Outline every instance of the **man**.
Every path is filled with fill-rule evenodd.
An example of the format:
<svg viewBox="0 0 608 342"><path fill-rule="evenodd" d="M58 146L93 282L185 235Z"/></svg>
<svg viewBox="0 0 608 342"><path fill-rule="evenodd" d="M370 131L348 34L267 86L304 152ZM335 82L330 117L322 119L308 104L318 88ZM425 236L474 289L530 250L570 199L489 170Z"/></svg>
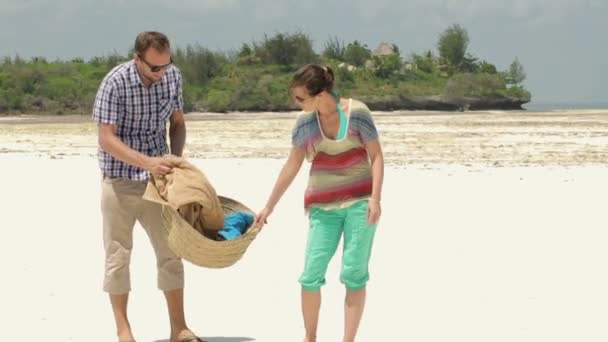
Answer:
<svg viewBox="0 0 608 342"><path fill-rule="evenodd" d="M142 32L136 38L133 60L117 66L106 75L99 88L93 110L93 119L98 123L99 163L103 177L101 199L105 261L104 291L108 292L116 324L119 342L135 341L127 315L128 295L131 289L129 268L134 224L138 220L149 236L157 258L158 288L164 292L169 314L171 331L170 342L202 341L189 330L185 321L183 303L184 278L182 261L169 248L162 234L161 205L141 199L151 174L161 176L171 172L173 165L161 157L169 152L166 139L166 122L169 121L170 153L181 157L184 148L186 133L183 110L182 82L180 71L172 64L169 40L164 34L157 32Z"/></svg>

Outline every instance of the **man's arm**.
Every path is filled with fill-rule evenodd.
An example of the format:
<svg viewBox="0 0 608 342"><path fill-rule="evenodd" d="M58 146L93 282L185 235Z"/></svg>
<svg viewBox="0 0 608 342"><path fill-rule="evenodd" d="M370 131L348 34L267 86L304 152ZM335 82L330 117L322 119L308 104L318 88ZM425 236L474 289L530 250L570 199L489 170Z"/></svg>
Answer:
<svg viewBox="0 0 608 342"><path fill-rule="evenodd" d="M182 157L186 139L186 133L185 116L182 111L176 111L171 115L170 120L170 126L169 130L170 144L171 154Z"/></svg>
<svg viewBox="0 0 608 342"><path fill-rule="evenodd" d="M173 166L171 162L158 157L149 157L131 148L121 141L117 136L117 125L100 123L98 126L98 138L100 147L115 158L128 164L142 168L157 176L166 174L170 172Z"/></svg>

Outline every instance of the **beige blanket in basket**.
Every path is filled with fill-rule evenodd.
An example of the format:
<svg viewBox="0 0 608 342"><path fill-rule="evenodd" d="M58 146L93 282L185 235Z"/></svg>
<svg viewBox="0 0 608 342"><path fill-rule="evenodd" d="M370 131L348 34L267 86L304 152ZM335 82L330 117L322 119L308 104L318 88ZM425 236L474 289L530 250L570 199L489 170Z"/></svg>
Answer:
<svg viewBox="0 0 608 342"><path fill-rule="evenodd" d="M206 177L197 167L182 158L174 156L164 156L176 164L171 173L163 177L151 177L143 197L144 199L169 206L178 211L183 218L195 229L207 236L212 237L224 227L224 212L215 190Z"/></svg>

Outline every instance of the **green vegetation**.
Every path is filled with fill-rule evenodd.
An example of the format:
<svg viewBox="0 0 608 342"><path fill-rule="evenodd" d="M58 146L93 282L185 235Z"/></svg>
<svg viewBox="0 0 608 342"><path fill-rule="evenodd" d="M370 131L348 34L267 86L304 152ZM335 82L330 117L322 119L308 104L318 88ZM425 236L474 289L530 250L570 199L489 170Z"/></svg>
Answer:
<svg viewBox="0 0 608 342"><path fill-rule="evenodd" d="M273 111L290 110L295 108L288 96L287 87L292 72L305 63L316 62L331 66L336 72L336 87L342 94L363 99L389 99L401 96L441 96L516 97L525 102L530 100L530 93L521 85L527 75L517 58L507 70L500 71L488 61L481 60L467 52L469 38L465 28L453 24L441 34L437 43L438 55L431 51L403 56L395 44L383 44L375 51L357 40L347 44L335 37L329 38L320 54L313 50L313 42L304 32L281 33L250 43L245 43L235 52L216 52L201 46L190 46L174 49L174 62L181 69L184 80L185 111ZM74 113L89 114L100 82L110 68L130 59L130 55L114 54L85 61L81 59L49 61L44 58L33 58L26 60L17 56L0 59L0 113L42 113L63 114Z"/></svg>

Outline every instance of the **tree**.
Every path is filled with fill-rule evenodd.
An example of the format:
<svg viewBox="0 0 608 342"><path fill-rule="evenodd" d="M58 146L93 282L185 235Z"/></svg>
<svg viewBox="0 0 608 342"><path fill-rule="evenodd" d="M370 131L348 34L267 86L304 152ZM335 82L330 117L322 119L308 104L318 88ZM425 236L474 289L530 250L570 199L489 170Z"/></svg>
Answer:
<svg viewBox="0 0 608 342"><path fill-rule="evenodd" d="M315 63L319 61L319 57L313 48L313 42L311 38L306 34L302 32L297 32L289 35L289 40L293 47L295 51L294 63L299 66L308 63Z"/></svg>
<svg viewBox="0 0 608 342"><path fill-rule="evenodd" d="M412 64L414 64L416 69L426 73L434 73L436 66L436 59L433 54L430 50L425 53L420 55L418 54L412 54Z"/></svg>
<svg viewBox="0 0 608 342"><path fill-rule="evenodd" d="M240 50L238 54L238 57L248 57L252 55L253 53L253 49L247 43L243 43Z"/></svg>
<svg viewBox="0 0 608 342"><path fill-rule="evenodd" d="M325 47L323 52L323 56L330 59L334 59L340 61L344 61L344 56L346 48L345 49L344 43L339 41L337 37L333 37L326 42Z"/></svg>
<svg viewBox="0 0 608 342"><path fill-rule="evenodd" d="M267 53L268 62L281 65L288 65L293 63L294 55L294 51L290 44L288 39L288 35L281 33L277 33L275 36L270 38L266 37L263 46Z"/></svg>
<svg viewBox="0 0 608 342"><path fill-rule="evenodd" d="M346 49L344 55L344 60L348 63L359 67L364 65L367 60L371 58L371 50L367 48L367 46L361 44L356 40L349 44Z"/></svg>
<svg viewBox="0 0 608 342"><path fill-rule="evenodd" d="M173 58L176 64L179 65L184 79L188 83L205 83L214 77L220 74L222 65L226 63L227 59L223 54L214 52L206 48L199 45L188 45L185 49L179 48L175 50Z"/></svg>
<svg viewBox="0 0 608 342"><path fill-rule="evenodd" d="M463 72L474 73L478 72L479 70L478 58L477 58L470 54L468 52L463 59L463 60L460 66L459 71Z"/></svg>
<svg viewBox="0 0 608 342"><path fill-rule="evenodd" d="M461 71L466 62L467 52L469 41L468 33L463 27L458 24L454 24L446 29L439 37L438 48L440 56L450 68L450 74L456 71Z"/></svg>
<svg viewBox="0 0 608 342"><path fill-rule="evenodd" d="M510 65L506 77L507 84L518 86L525 80L527 76L524 70L523 65L519 61L517 57Z"/></svg>
<svg viewBox="0 0 608 342"><path fill-rule="evenodd" d="M374 56L373 61L374 61L375 69L374 74L381 78L388 78L392 75L400 70L403 63L399 54L390 54L392 55L380 56Z"/></svg>
<svg viewBox="0 0 608 342"><path fill-rule="evenodd" d="M255 64L260 62L260 58L259 57L255 55L254 50L249 44L245 43L243 43L239 51L236 58L238 64L250 65Z"/></svg>
<svg viewBox="0 0 608 342"><path fill-rule="evenodd" d="M495 65L484 60L479 63L478 71L481 73L492 74L497 74L497 69Z"/></svg>
<svg viewBox="0 0 608 342"><path fill-rule="evenodd" d="M264 40L261 44L254 44L255 53L264 63L271 64L276 64L284 66L297 65L316 62L318 58L312 47L312 40L305 33L299 32L294 33L278 33L270 38L266 36Z"/></svg>

